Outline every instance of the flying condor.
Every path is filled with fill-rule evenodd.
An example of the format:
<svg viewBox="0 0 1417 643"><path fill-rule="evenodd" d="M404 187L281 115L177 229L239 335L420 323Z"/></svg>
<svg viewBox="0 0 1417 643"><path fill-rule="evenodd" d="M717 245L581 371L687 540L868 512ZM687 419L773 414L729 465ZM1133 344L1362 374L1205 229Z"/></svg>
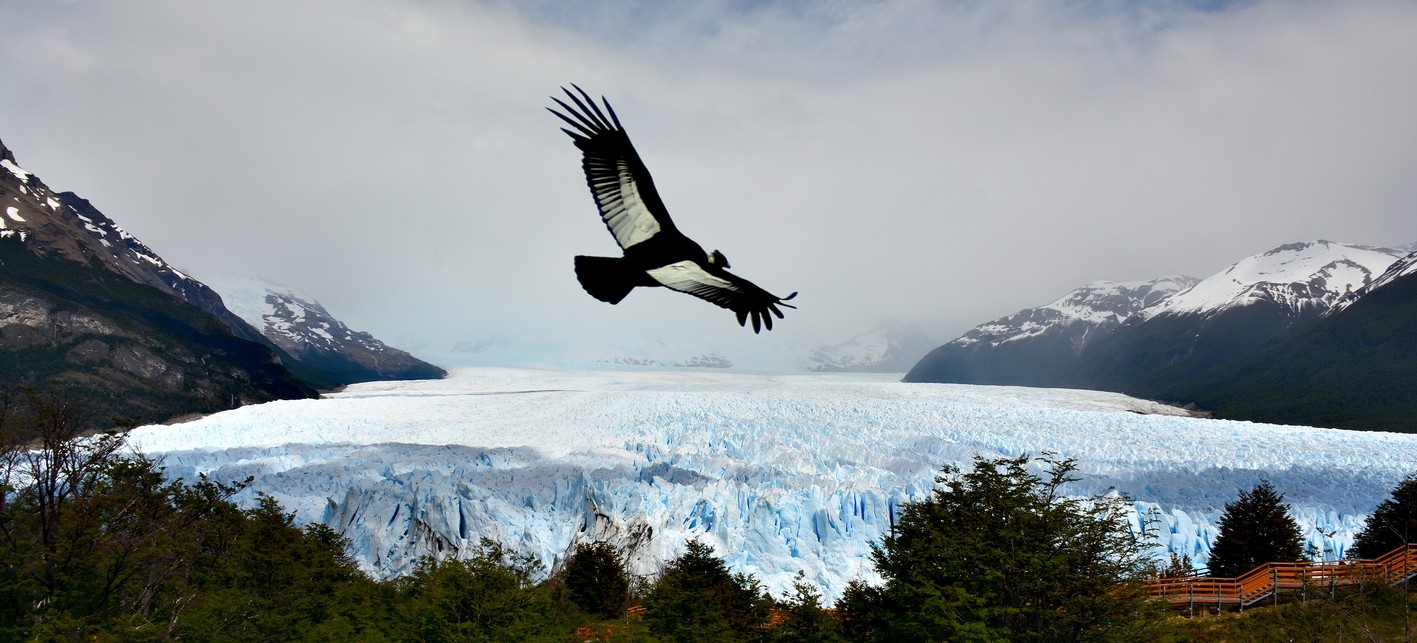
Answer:
<svg viewBox="0 0 1417 643"><path fill-rule="evenodd" d="M557 98L551 97L566 113L547 108L575 130L563 128L583 154L583 169L601 217L623 253L623 257L575 256L575 272L583 289L598 300L617 305L636 286L662 286L697 297L734 312L742 326L751 318L754 333L772 328L772 316L784 318L780 307L796 308L784 302L796 296L778 297L744 279L728 272L728 259L716 249L710 254L678 230L655 189L653 181L607 100L601 97L604 112L584 90L572 84L579 96L562 87L573 106Z"/></svg>

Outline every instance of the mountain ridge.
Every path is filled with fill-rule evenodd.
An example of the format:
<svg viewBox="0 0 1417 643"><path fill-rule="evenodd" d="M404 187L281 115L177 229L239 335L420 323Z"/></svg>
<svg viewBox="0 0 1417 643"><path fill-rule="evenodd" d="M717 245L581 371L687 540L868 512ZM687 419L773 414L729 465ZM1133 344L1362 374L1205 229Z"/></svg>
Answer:
<svg viewBox="0 0 1417 643"><path fill-rule="evenodd" d="M27 393L56 400L73 415L68 420L97 429L128 421L152 421L274 400L317 397L318 393L283 366L282 354L250 328L223 308L215 292L167 264L157 254L73 192L55 192L16 162L13 152L0 143L0 315L0 397Z"/></svg>
<svg viewBox="0 0 1417 643"><path fill-rule="evenodd" d="M1243 259L1212 276L1165 295L1111 325L1082 326L1090 334L1082 344L1060 345L1076 322L1045 305L981 325L931 352L906 374L906 381L1091 388L1203 407L1223 417L1344 427L1358 413L1307 416L1303 404L1285 405L1290 411L1249 416L1257 407L1240 401L1262 389L1258 366L1245 366L1245 386L1235 383L1236 369L1263 354L1287 354L1281 362L1297 369L1308 360L1280 349L1322 319L1346 317L1344 310L1415 270L1399 250L1319 240L1287 244ZM1337 398L1366 399L1363 387L1387 389L1361 374L1363 370L1341 351L1328 356L1354 377L1330 391L1309 393L1333 401L1323 406L1341 405ZM1377 359L1417 359L1417 352L1373 356ZM1395 317L1385 315L1390 333L1406 332ZM1417 431L1412 422L1397 420L1394 430ZM1303 373L1270 374L1292 382ZM1371 422L1357 422L1353 428L1375 428ZM1384 418L1400 417L1395 411L1383 411ZM1389 399L1400 402L1401 394L1389 394Z"/></svg>

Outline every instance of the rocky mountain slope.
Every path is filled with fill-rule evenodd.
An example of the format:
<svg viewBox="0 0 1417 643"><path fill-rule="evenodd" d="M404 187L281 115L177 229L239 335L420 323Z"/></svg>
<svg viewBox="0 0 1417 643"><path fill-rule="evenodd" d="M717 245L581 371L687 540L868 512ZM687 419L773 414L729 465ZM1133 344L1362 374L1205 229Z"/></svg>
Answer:
<svg viewBox="0 0 1417 643"><path fill-rule="evenodd" d="M1417 316L1417 254L1411 254L1396 262L1390 269L1319 318L1292 328L1283 341L1230 361L1203 377L1175 384L1173 389L1221 417L1358 429L1417 432Z"/></svg>
<svg viewBox="0 0 1417 643"><path fill-rule="evenodd" d="M1051 303L982 324L931 352L908 371L906 381L935 381L961 383L1059 386L1075 374L1078 357L1093 343L1112 334L1126 321L1140 312L1197 283L1192 277L1168 276L1145 282L1094 282L1070 292Z"/></svg>
<svg viewBox="0 0 1417 643"><path fill-rule="evenodd" d="M10 150L0 144L0 298L0 383L6 393L21 388L83 404L90 425L112 425L111 416L156 421L187 413L209 412L255 402L316 396L315 391L284 368L277 350L254 340L260 336L221 306L220 299L213 291L167 264L154 252L72 192L56 193L17 163Z"/></svg>

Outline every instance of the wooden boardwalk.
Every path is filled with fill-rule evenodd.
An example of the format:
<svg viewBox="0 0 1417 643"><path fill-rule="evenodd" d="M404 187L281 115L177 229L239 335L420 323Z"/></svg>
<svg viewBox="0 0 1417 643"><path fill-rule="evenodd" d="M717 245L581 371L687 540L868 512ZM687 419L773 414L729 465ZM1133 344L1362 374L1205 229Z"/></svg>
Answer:
<svg viewBox="0 0 1417 643"><path fill-rule="evenodd" d="M1398 584L1417 574L1417 544L1407 544L1375 559L1311 562L1273 562L1262 565L1237 578L1188 577L1149 580L1144 584L1148 595L1155 600L1165 601L1174 606L1189 606L1193 613L1196 608L1221 610L1229 608L1238 610L1267 601L1278 603L1283 593L1300 600L1330 596L1340 587L1373 583Z"/></svg>

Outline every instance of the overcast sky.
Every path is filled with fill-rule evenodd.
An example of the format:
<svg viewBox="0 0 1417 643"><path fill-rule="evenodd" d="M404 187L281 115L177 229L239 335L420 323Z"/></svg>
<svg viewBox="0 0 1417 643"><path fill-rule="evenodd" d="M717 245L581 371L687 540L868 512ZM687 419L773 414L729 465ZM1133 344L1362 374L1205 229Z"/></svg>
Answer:
<svg viewBox="0 0 1417 643"><path fill-rule="evenodd" d="M1409 2L783 2L478 2L467 0L96 1L0 0L0 138L53 189L76 191L174 264L198 278L250 273L309 293L357 330L428 351L490 336L692 344L706 337L738 351L773 350L839 341L886 321L919 323L946 341L978 323L1046 302L1093 280L1143 280L1170 273L1207 277L1241 258L1293 241L1320 239L1384 246L1417 242L1417 3ZM569 81L610 98L682 231L728 256L736 273L779 295L801 291L786 320L761 337L739 328L730 312L666 290L638 291L613 308L582 293L571 270L572 255L618 253L589 199L577 152L544 106Z"/></svg>

